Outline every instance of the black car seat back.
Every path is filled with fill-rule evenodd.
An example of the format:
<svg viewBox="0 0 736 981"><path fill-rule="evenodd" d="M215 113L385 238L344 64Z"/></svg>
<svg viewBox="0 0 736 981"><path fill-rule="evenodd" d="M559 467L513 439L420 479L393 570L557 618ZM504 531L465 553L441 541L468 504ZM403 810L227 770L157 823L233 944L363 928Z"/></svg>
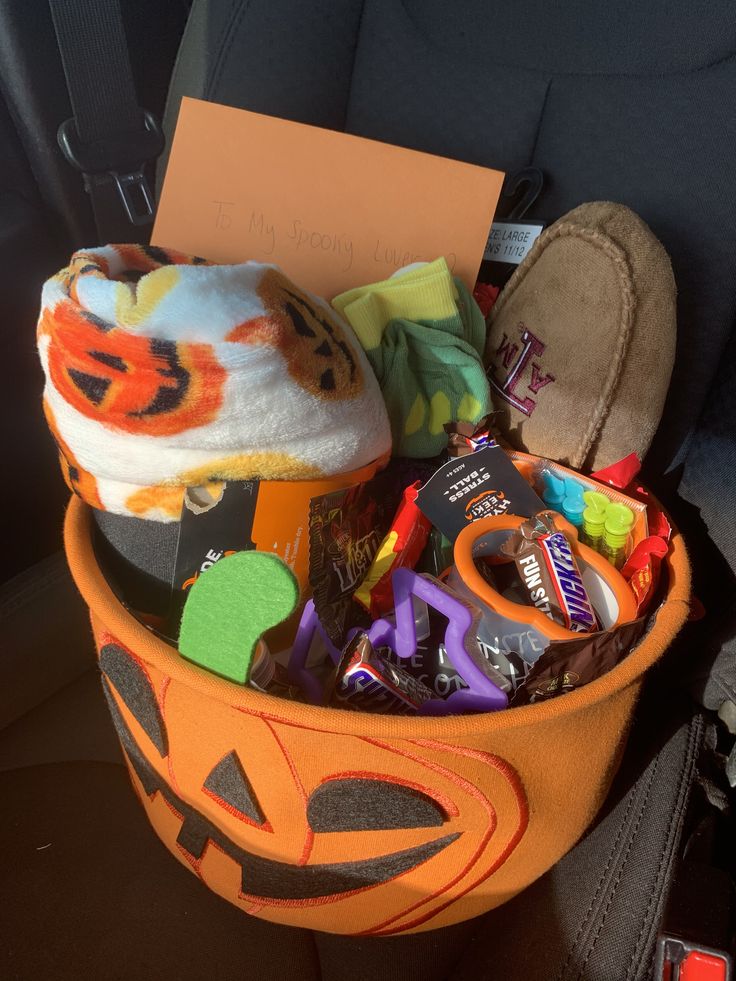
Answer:
<svg viewBox="0 0 736 981"><path fill-rule="evenodd" d="M736 203L731 192L736 138L736 16L730 0L715 0L705 9L682 0L642 4L627 0L604 4L477 1L449 4L443 0L318 0L307 5L294 0L195 1L171 82L165 127L171 135L181 95L189 95L353 133L509 171L532 165L545 171L546 186L534 207L534 215L552 220L585 200L615 200L628 205L643 217L671 254L679 292L678 356L663 424L648 457L651 469L661 471L684 458L687 441L702 408L736 316L733 246L736 241Z"/></svg>

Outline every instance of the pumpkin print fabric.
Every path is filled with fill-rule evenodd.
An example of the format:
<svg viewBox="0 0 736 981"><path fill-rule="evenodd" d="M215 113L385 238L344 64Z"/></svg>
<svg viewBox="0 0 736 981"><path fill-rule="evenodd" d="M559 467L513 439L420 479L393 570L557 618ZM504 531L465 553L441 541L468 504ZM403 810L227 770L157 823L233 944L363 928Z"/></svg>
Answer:
<svg viewBox="0 0 736 981"><path fill-rule="evenodd" d="M74 253L68 266L44 284L37 345L46 377L44 401L68 483L89 505L120 514L170 521L178 518L185 486L220 479L316 479L356 469L387 453L391 443L388 417L376 379L352 331L327 304L294 286L276 267L253 262L236 265L212 265L201 259L150 246L114 245Z"/></svg>

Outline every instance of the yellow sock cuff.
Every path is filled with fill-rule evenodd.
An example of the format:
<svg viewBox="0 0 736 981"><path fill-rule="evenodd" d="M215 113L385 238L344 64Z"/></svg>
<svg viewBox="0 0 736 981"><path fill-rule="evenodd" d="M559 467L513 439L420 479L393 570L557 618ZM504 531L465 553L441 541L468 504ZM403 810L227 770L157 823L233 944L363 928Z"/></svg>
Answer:
<svg viewBox="0 0 736 981"><path fill-rule="evenodd" d="M456 288L444 256L434 261L383 281L354 289L341 294L333 299L332 304L350 323L364 349L369 351L379 346L386 326L391 320L399 318L414 321L438 321L458 315Z"/></svg>

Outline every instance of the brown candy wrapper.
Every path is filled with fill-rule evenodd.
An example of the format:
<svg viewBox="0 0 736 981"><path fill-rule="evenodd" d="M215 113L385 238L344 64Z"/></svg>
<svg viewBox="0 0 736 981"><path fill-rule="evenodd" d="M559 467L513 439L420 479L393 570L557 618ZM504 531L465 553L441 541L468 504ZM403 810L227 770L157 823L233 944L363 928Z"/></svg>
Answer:
<svg viewBox="0 0 736 981"><path fill-rule="evenodd" d="M485 446L494 444L496 440L491 425L495 413L491 413L476 423L462 422L451 422L443 425L448 437L447 455L451 458L456 458L468 455Z"/></svg>
<svg viewBox="0 0 736 981"><path fill-rule="evenodd" d="M552 641L530 670L527 676L512 698L511 704L515 706L541 701L567 692L595 680L613 668L626 656L643 635L646 629L647 620L643 617L612 630L599 632L567 641Z"/></svg>
<svg viewBox="0 0 736 981"><path fill-rule="evenodd" d="M366 483L335 491L312 499L310 503L309 528L309 581L317 614L332 643L341 650L346 636L352 627L368 627L371 621L371 615L352 598L356 588L361 584L390 526L407 486L430 475L436 467L436 460L414 461L394 459L387 469Z"/></svg>
<svg viewBox="0 0 736 981"><path fill-rule="evenodd" d="M312 499L310 506L309 530L310 538L310 565L309 576L316 610L323 626L333 644L340 647L346 632L349 612L351 623L366 626L370 624L370 616L353 602L352 596L371 564L385 533L386 521L384 509L368 492L365 485L359 485Z"/></svg>
<svg viewBox="0 0 736 981"><path fill-rule="evenodd" d="M403 669L389 662L384 655L384 649L375 649L364 632L356 634L346 647L336 671L330 704L336 707L382 714L416 714L423 704L434 697L430 689Z"/></svg>
<svg viewBox="0 0 736 981"><path fill-rule="evenodd" d="M275 696L292 700L301 701L305 700L303 693L300 688L293 685L289 679L286 667L277 661L274 666L274 676L267 686L262 690Z"/></svg>
<svg viewBox="0 0 736 981"><path fill-rule="evenodd" d="M500 551L514 560L528 603L541 610L551 619L567 629L577 632L592 632L598 628L597 618L582 581L581 575L569 541L564 533L556 528L552 512L542 511L523 523L502 545Z"/></svg>

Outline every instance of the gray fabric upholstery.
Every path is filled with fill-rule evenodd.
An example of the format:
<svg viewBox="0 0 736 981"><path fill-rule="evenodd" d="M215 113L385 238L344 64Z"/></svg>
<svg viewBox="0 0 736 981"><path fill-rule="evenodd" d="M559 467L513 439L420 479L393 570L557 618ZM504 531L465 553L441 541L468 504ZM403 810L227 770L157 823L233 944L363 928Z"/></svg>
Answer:
<svg viewBox="0 0 736 981"><path fill-rule="evenodd" d="M680 489L682 498L692 506L682 517L683 527L692 552L696 573L695 586L705 608L704 620L693 625L691 630L698 654L687 667L694 676L694 690L706 707L717 710L725 699L736 703L736 538L734 534L734 516L736 512L736 333L734 333L720 365L716 380L709 393L706 405L684 466Z"/></svg>
<svg viewBox="0 0 736 981"><path fill-rule="evenodd" d="M269 0L206 0L193 4L174 71L163 125L170 138L183 94L336 129L344 129L349 93L349 85L362 6L361 0L311 0L307 3L273 3ZM168 138L167 150L158 167L159 189L170 142Z"/></svg>

